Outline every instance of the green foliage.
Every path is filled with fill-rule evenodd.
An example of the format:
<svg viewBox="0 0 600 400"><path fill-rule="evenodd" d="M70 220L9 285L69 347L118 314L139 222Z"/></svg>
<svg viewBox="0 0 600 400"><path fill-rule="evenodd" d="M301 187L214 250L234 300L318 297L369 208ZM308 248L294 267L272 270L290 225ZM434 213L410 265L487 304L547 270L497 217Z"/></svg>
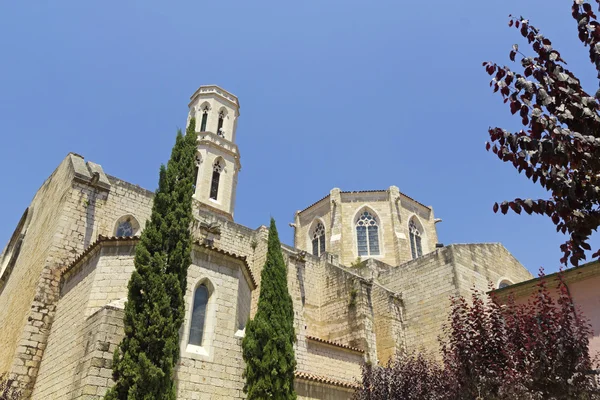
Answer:
<svg viewBox="0 0 600 400"><path fill-rule="evenodd" d="M184 295L186 287L187 270L191 262L191 250L192 242L189 228L192 221L192 199L195 181L195 161L197 136L195 132L195 120L192 119L184 137L179 130L167 167L160 166L159 185L155 195L151 217L142 233L135 255L135 268L128 285L128 300L125 306L125 336L114 355L113 366L113 376L116 384L106 395L105 399L176 399L173 377L173 369L179 357L179 330L184 318Z"/></svg>
<svg viewBox="0 0 600 400"><path fill-rule="evenodd" d="M268 241L267 259L263 268L261 276L261 286L257 312L253 320L248 323L245 336L242 343L243 357L246 363L246 369L244 375L246 379L245 391L249 400L261 399L286 400L296 399L296 394L294 390L294 374L296 363L293 345L296 340L293 323L294 319L293 303L288 291L286 266L283 257L274 219L271 219Z"/></svg>
<svg viewBox="0 0 600 400"><path fill-rule="evenodd" d="M358 256L354 262L352 262L350 266L353 268L356 268L361 266L362 262L362 260L360 256Z"/></svg>
<svg viewBox="0 0 600 400"><path fill-rule="evenodd" d="M356 307L357 302L357 298L358 292L356 288L352 288L349 293L349 301L348 305L351 309L352 308Z"/></svg>

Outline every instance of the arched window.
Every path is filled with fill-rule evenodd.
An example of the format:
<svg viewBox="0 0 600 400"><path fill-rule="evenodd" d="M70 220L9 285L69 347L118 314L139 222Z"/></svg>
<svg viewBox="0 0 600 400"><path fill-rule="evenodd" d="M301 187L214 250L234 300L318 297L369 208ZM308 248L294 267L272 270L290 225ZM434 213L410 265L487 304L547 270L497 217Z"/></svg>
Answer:
<svg viewBox="0 0 600 400"><path fill-rule="evenodd" d="M202 116L201 123L200 132L205 132L207 123L209 108L207 104L202 110Z"/></svg>
<svg viewBox="0 0 600 400"><path fill-rule="evenodd" d="M188 343L197 346L202 346L202 342L204 334L205 328L206 314L208 301L210 294L208 288L203 283L195 290L194 296L191 320L189 338Z"/></svg>
<svg viewBox="0 0 600 400"><path fill-rule="evenodd" d="M194 176L194 187L196 186L199 173L200 165L202 163L202 159L200 155L198 154L196 157L195 161Z"/></svg>
<svg viewBox="0 0 600 400"><path fill-rule="evenodd" d="M325 252L325 229L322 223L320 221L316 226L312 235L312 251L313 255L318 256Z"/></svg>
<svg viewBox="0 0 600 400"><path fill-rule="evenodd" d="M121 237L130 237L134 235L134 229L130 219L126 219L118 224L118 226L116 230L116 235L114 236Z"/></svg>
<svg viewBox="0 0 600 400"><path fill-rule="evenodd" d="M503 280L499 283L498 288L499 289L501 289L512 285L513 283L507 280Z"/></svg>
<svg viewBox="0 0 600 400"><path fill-rule="evenodd" d="M115 225L114 235L118 237L131 237L136 235L140 231L140 226L138 222L134 216L130 215L121 216L117 221Z"/></svg>
<svg viewBox="0 0 600 400"><path fill-rule="evenodd" d="M379 255L380 253L379 247L378 224L374 216L369 211L364 211L359 216L356 223L357 243L359 256L368 255Z"/></svg>
<svg viewBox="0 0 600 400"><path fill-rule="evenodd" d="M211 183L210 194L210 198L214 200L217 200L218 194L220 175L222 171L223 168L221 160L217 160L213 165L213 171Z"/></svg>
<svg viewBox="0 0 600 400"><path fill-rule="evenodd" d="M411 250L412 258L414 259L423 255L421 240L421 233L416 224L412 219L409 224L409 230Z"/></svg>
<svg viewBox="0 0 600 400"><path fill-rule="evenodd" d="M222 109L219 113L218 124L217 131L217 135L221 137L224 137L223 122L224 124L225 113Z"/></svg>

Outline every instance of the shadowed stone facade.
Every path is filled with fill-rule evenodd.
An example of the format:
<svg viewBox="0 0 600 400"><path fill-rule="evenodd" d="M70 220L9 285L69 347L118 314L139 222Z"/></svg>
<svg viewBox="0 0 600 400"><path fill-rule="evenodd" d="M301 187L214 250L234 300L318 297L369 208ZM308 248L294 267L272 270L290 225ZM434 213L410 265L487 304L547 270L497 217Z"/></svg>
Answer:
<svg viewBox="0 0 600 400"><path fill-rule="evenodd" d="M334 189L327 196L294 215L295 247L282 245L295 312L297 372L296 387L300 399L350 399L364 361L383 363L399 351L410 349L438 350L437 338L447 315L450 295L467 294L473 286L486 291L489 282L509 281L514 283L530 279L531 275L501 244L457 244L439 248L433 209L401 193L396 186L384 190L351 192ZM101 166L72 153L67 156L37 192L0 257L0 373L7 372L23 387L26 399L98 399L112 384L112 355L123 334L123 309L138 236L150 214L153 193L106 174ZM253 229L234 223L235 190L241 165L235 139L239 106L238 98L217 86L203 86L193 95L189 106L198 130L198 175L194 204L195 221L191 227L195 241L186 294L186 318L181 330L181 358L175 370L179 399L243 399L241 342L246 322L256 312L261 270L266 258L268 229L263 226ZM195 293L201 284L208 288L201 346L189 344Z"/></svg>

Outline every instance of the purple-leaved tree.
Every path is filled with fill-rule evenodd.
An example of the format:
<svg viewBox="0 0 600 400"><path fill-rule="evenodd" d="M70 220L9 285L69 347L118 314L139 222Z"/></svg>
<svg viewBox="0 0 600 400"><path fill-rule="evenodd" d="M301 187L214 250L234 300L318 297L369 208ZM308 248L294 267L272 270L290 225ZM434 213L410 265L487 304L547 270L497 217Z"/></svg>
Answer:
<svg viewBox="0 0 600 400"><path fill-rule="evenodd" d="M599 92L589 93L582 88L580 80L566 68L566 63L550 41L525 19L510 16L509 26L516 28L528 42L534 53L524 54L516 44L510 52L510 59L520 65L521 72L514 72L508 67L489 62L483 64L488 74L494 77L490 84L495 92L499 92L509 106L512 114L519 114L524 129L513 133L497 127L489 128L490 141L485 145L503 161L512 163L515 168L550 192L550 199L523 199L519 198L494 205L494 212L500 211L505 214L511 209L515 212L545 214L551 218L558 231L569 235L569 239L561 246L562 254L561 263L576 265L586 258L585 251L590 250L589 237L600 225L600 135ZM575 0L572 5L572 16L576 20L579 39L584 45L589 47L589 57L600 78L600 25L589 1ZM593 258L600 256L600 250L594 248ZM595 0L596 6L600 7L600 0Z"/></svg>

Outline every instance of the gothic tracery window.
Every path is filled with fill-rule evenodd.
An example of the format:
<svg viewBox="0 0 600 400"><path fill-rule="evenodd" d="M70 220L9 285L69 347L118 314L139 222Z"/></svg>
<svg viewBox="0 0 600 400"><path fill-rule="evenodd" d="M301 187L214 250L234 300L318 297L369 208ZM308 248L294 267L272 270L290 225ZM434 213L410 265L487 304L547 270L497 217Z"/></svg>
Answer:
<svg viewBox="0 0 600 400"><path fill-rule="evenodd" d="M219 114L218 124L217 131L217 135L221 136L219 137L224 137L223 126L224 119L225 115L224 111L220 111Z"/></svg>
<svg viewBox="0 0 600 400"><path fill-rule="evenodd" d="M134 236L134 229L130 219L128 219L119 223L119 224L116 231L116 236L119 237L129 237Z"/></svg>
<svg viewBox="0 0 600 400"><path fill-rule="evenodd" d="M372 255L380 255L378 231L378 223L374 216L369 211L364 211L359 216L356 223L357 244L359 256Z"/></svg>
<svg viewBox="0 0 600 400"><path fill-rule="evenodd" d="M314 256L319 256L325 252L325 229L322 223L320 221L314 230L312 237L312 252Z"/></svg>
<svg viewBox="0 0 600 400"><path fill-rule="evenodd" d="M218 193L220 176L223 168L222 163L219 159L213 164L213 172L211 181L210 198L217 201Z"/></svg>
<svg viewBox="0 0 600 400"><path fill-rule="evenodd" d="M194 296L188 344L197 346L201 346L205 331L205 327L207 306L210 295L209 291L205 284L201 284L195 291Z"/></svg>
<svg viewBox="0 0 600 400"><path fill-rule="evenodd" d="M208 117L208 113L209 109L208 106L205 106L202 111L202 116L201 123L200 132L205 132L206 130L207 121Z"/></svg>
<svg viewBox="0 0 600 400"><path fill-rule="evenodd" d="M409 224L409 230L411 250L412 258L414 259L423 255L421 240L421 233L418 228L414 220L411 220Z"/></svg>

